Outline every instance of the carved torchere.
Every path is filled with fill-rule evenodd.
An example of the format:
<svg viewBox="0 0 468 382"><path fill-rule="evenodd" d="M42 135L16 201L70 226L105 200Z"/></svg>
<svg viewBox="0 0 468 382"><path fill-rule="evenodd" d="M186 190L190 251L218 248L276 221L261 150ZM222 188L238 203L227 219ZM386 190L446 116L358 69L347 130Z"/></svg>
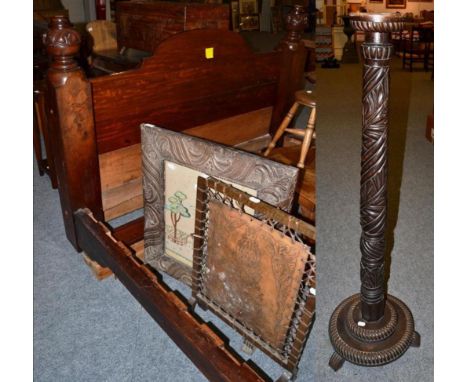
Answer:
<svg viewBox="0 0 468 382"><path fill-rule="evenodd" d="M365 41L362 45L363 65L363 89L361 171L361 190L360 217L362 232L360 241L361 257L360 269L361 283L361 292L345 299L335 310L331 317L329 325L329 335L335 351L328 364L335 370L339 369L346 360L359 365L368 366L377 366L389 363L401 356L411 346L419 346L420 338L414 327L413 317L407 306L400 300L390 295L386 296L384 288L384 264L387 199L387 126L389 79L389 67L392 50L389 33L400 31L404 25L402 19L392 14L360 14L351 16L350 21L355 30L365 31Z"/></svg>

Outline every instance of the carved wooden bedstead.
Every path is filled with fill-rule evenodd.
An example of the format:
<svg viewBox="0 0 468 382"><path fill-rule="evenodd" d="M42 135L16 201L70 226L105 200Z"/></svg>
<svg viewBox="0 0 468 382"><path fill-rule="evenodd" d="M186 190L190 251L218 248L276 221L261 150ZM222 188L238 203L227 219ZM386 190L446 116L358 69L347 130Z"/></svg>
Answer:
<svg viewBox="0 0 468 382"><path fill-rule="evenodd" d="M47 49L53 60L47 76L46 101L54 152L54 159L66 235L76 249L85 252L93 262L110 269L207 378L216 381L262 381L262 377L248 364L232 356L222 340L205 324L192 315L187 304L165 286L158 276L134 256L143 248L143 218L139 218L113 229L107 222L142 207L140 124L145 122L229 145L236 145L268 134L275 130L292 102L294 92L303 87L305 51L300 38L305 25L303 7L296 6L288 18L288 33L278 52L254 54L240 35L230 31L202 29L179 33L165 40L156 48L152 57L144 59L140 68L108 76L88 79L73 57L79 49L80 38L63 17L52 18L46 41Z"/></svg>

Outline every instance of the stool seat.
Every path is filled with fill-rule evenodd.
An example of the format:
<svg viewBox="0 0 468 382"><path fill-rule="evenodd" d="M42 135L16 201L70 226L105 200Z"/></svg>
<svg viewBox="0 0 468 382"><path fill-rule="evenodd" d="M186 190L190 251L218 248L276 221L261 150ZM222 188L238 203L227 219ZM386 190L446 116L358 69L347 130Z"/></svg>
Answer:
<svg viewBox="0 0 468 382"><path fill-rule="evenodd" d="M295 101L302 105L306 106L311 108L316 106L316 97L314 96L313 95L311 90L301 90L296 92L295 93Z"/></svg>

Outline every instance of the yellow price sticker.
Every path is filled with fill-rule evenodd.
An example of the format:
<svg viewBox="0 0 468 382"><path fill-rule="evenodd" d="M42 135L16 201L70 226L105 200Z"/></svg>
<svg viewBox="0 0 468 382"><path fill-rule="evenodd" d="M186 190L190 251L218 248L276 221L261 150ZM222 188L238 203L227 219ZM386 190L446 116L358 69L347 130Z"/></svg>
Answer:
<svg viewBox="0 0 468 382"><path fill-rule="evenodd" d="M208 48L205 48L205 55L206 59L213 59L214 57L214 48L212 47Z"/></svg>

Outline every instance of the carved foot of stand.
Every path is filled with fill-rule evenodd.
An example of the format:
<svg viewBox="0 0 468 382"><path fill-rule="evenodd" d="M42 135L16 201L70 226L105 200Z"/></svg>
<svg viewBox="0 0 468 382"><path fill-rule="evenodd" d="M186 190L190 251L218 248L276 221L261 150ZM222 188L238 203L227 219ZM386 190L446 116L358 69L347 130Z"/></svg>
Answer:
<svg viewBox="0 0 468 382"><path fill-rule="evenodd" d="M414 331L412 341L410 346L413 347L420 347L420 341L421 343L420 334L416 331Z"/></svg>
<svg viewBox="0 0 468 382"><path fill-rule="evenodd" d="M345 361L364 366L380 366L391 362L402 356L410 346L418 347L420 343L420 335L414 329L414 322L411 312L402 301L390 295L387 296L386 306L384 316L377 322L367 322L362 319L360 308L360 294L356 294L343 301L335 310L330 320L329 333L335 352L330 359L329 364L335 371L339 369Z"/></svg>
<svg viewBox="0 0 468 382"><path fill-rule="evenodd" d="M339 370L341 368L345 361L345 359L341 357L338 353L334 352L330 358L329 362L329 366L335 371Z"/></svg>

